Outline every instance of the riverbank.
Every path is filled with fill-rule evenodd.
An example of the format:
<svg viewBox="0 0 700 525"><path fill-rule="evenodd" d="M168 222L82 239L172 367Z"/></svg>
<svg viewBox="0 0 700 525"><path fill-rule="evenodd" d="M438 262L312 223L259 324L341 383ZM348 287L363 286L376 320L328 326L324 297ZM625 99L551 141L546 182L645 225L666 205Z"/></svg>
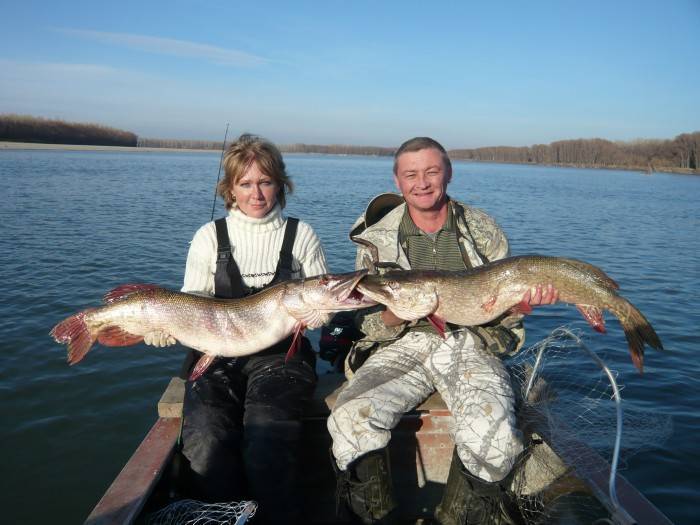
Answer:
<svg viewBox="0 0 700 525"><path fill-rule="evenodd" d="M108 151L131 152L184 152L207 153L215 153L220 154L220 151L214 150L175 148L138 147L116 146L77 145L67 144L56 144L38 143L16 142L0 141L0 150L55 150L78 151Z"/></svg>
<svg viewBox="0 0 700 525"><path fill-rule="evenodd" d="M662 166L656 167L651 171L642 166L620 166L612 165L608 166L567 163L548 163L544 162L540 163L528 162L485 160L466 159L450 156L452 162L470 162L492 164L499 164L519 166L539 166L555 168L565 168L588 169L618 171L627 171L640 172L651 175L656 172L660 173L664 173L688 175L700 175L700 170L696 170L683 168L675 168Z"/></svg>
<svg viewBox="0 0 700 525"><path fill-rule="evenodd" d="M212 153L221 154L220 150L183 148L149 147L106 146L86 145L57 144L0 141L0 150L55 150L78 151L112 151L142 153L147 152L178 152L201 153ZM500 164L525 165L538 165L552 167L560 167L630 171L647 171L642 167L618 166L600 166L544 163L540 164L498 161L488 161L454 158L453 161L466 162L476 162ZM660 167L653 171L658 172L689 175L700 175L700 171L691 169ZM328 153L307 152L303 153L295 152L293 154L318 154L323 155Z"/></svg>

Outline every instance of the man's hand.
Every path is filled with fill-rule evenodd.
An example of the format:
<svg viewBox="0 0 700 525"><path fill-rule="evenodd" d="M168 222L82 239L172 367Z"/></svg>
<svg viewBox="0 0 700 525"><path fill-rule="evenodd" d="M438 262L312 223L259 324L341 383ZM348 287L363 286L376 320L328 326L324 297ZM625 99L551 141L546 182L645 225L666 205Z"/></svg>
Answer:
<svg viewBox="0 0 700 525"><path fill-rule="evenodd" d="M145 344L157 347L173 346L176 342L175 338L168 333L161 330L154 330L144 335L144 342Z"/></svg>
<svg viewBox="0 0 700 525"><path fill-rule="evenodd" d="M557 302L559 297L559 291L550 283L543 288L540 284L532 288L524 295L526 296L522 299L531 306L553 304Z"/></svg>
<svg viewBox="0 0 700 525"><path fill-rule="evenodd" d="M391 310L387 309L382 311L380 315L382 320L387 327L394 327L404 323L406 321L396 316Z"/></svg>

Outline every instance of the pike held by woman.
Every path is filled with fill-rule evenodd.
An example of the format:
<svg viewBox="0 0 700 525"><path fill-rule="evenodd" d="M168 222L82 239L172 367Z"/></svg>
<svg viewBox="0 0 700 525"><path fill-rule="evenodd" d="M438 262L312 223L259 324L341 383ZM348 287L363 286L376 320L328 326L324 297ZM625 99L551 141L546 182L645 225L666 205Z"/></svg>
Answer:
<svg viewBox="0 0 700 525"><path fill-rule="evenodd" d="M305 328L317 328L328 322L333 312L360 308L376 304L354 292L357 283L368 272L362 271L335 275L329 274L283 282L243 299L218 299L177 292L150 285L124 285L106 294L104 300L107 304L101 307L86 309L64 320L50 331L55 341L68 345L68 363L74 364L82 360L96 341L107 346L128 346L138 344L146 334L156 331L167 333L183 345L198 350L204 354L195 367L192 378L199 377L216 356L235 357L256 353L294 334L290 355L295 351L301 334Z"/></svg>
<svg viewBox="0 0 700 525"><path fill-rule="evenodd" d="M643 351L645 343L658 350L663 350L661 342L651 325L641 312L626 299L617 293L619 286L599 268L579 260L536 255L505 258L473 269L461 271L420 271L416 270L390 271L381 275L368 275L361 280L357 288L362 294L386 306L400 319L411 321L426 317L441 333L445 328L445 323L467 326L481 325L494 320L508 312L527 313L531 311L530 303L539 304L541 297L533 298L544 289L550 300L574 304L593 328L599 332L605 332L603 310L608 310L618 318L627 339L632 360L639 371L643 371Z"/></svg>

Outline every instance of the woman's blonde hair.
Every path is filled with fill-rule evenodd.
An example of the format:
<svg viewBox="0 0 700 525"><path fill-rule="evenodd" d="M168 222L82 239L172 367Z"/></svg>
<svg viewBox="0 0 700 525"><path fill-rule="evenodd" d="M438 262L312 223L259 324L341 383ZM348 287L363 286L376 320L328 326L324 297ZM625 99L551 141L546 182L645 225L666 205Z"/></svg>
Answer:
<svg viewBox="0 0 700 525"><path fill-rule="evenodd" d="M271 178L278 185L277 201L282 209L286 204L286 194L293 192L293 185L286 172L285 164L281 154L276 146L264 138L250 134L242 134L237 140L230 144L225 153L223 162L224 170L224 176L217 186L217 193L224 199L226 209L230 210L235 204L235 199L232 193L232 188L246 172L253 162L257 163L260 171Z"/></svg>

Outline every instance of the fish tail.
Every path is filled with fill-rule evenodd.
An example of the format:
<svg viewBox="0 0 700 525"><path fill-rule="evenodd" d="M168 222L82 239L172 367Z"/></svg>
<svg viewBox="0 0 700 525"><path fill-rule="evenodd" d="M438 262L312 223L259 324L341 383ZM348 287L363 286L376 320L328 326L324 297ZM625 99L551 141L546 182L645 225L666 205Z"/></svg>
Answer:
<svg viewBox="0 0 700 525"><path fill-rule="evenodd" d="M91 348L96 340L97 336L92 334L85 320L86 314L91 310L86 310L69 317L57 325L51 330L50 334L56 342L68 345L68 350L67 361L71 365L81 361Z"/></svg>
<svg viewBox="0 0 700 525"><path fill-rule="evenodd" d="M618 318L624 331L629 347L632 360L640 373L643 373L643 365L644 345L646 344L658 350L663 350L662 344L657 334L649 322L639 310L626 300L620 298L623 302L620 306L624 305L622 313L619 309L611 310Z"/></svg>

